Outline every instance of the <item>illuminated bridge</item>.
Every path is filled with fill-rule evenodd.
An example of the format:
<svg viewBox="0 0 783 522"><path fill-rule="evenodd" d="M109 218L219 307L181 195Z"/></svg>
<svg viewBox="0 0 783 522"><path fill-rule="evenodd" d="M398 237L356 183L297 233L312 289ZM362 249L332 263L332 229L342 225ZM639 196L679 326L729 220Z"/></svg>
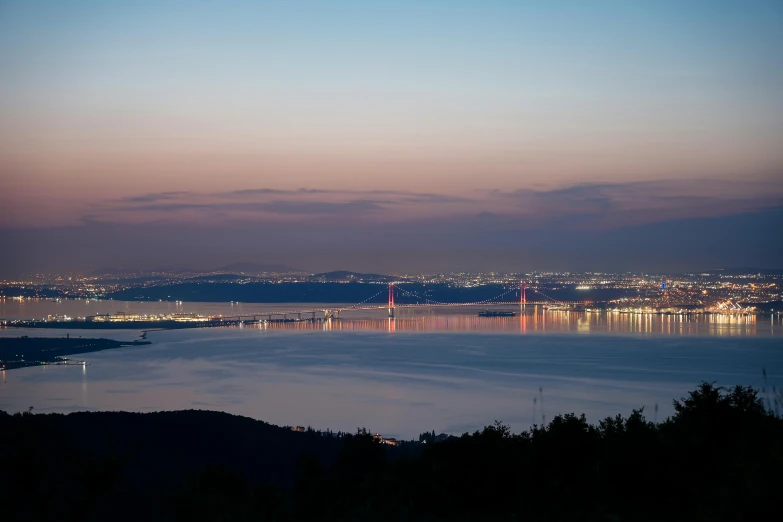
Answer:
<svg viewBox="0 0 783 522"><path fill-rule="evenodd" d="M590 304L590 301L563 301L552 298L535 289L529 289L540 297L534 300L527 300L527 293L528 289L525 282L521 282L518 287L509 289L493 298L472 302L443 302L405 290L400 285L392 283L385 289L356 304L348 306L342 306L293 309L270 312L245 313L230 316L214 316L209 319L221 319L234 321L267 319L271 321L273 318L282 316L283 320L289 320L289 316L296 316L296 320L303 320L302 315L311 314L310 320L316 320L316 316L327 318L337 318L341 312L351 311L388 310L389 317L394 318L396 309L444 307L457 307L480 306L484 307L518 305L522 310L528 305L548 306L564 309L574 308ZM382 305L369 303L387 291L389 303ZM413 299L417 302L405 302Z"/></svg>

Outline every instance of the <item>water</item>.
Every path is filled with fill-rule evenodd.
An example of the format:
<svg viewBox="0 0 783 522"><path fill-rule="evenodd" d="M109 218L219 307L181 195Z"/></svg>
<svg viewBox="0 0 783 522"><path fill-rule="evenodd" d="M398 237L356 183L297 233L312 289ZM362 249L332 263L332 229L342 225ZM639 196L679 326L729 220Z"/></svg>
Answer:
<svg viewBox="0 0 783 522"><path fill-rule="evenodd" d="M88 367L36 367L3 372L0 387L0 410L21 411L33 406L36 412L67 412L77 410L126 410L215 409L248 416L281 425L300 425L351 431L362 425L387 436L409 439L426 430L459 434L501 420L517 431L550 419L557 413L584 412L591 421L644 406L648 418L661 420L673 412L671 401L686 394L703 379L725 385L763 385L762 368L766 368L769 385L783 385L783 331L779 318L714 316L695 317L547 312L531 309L525 316L508 318L479 318L460 309L406 311L392 322L377 312L362 312L331 323L289 323L285 325L148 332L149 345L73 356L90 362ZM141 333L136 331L67 330L72 335L133 340ZM0 335L65 335L66 330L32 330L4 329ZM118 310L136 312L138 303L113 303ZM187 305L185 311L206 310L213 304ZM167 303L142 303L150 307Z"/></svg>

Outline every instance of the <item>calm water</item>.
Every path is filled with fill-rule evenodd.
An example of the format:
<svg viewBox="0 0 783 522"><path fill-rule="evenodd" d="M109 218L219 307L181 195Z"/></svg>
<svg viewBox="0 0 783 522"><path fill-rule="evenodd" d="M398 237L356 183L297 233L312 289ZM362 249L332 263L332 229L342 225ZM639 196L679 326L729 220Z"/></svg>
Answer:
<svg viewBox="0 0 783 522"><path fill-rule="evenodd" d="M509 318L479 318L463 309L404 312L391 322L379 312L353 312L332 323L148 332L152 345L73 356L90 362L87 367L39 367L3 372L0 387L0 409L13 412L33 407L40 412L87 410L217 409L285 425L304 425L348 431L362 425L391 437L413 438L424 429L457 433L475 430L497 419L511 424L515 432L558 413L585 412L591 421L643 406L650 419L660 420L672 413L671 400L684 394L702 380L716 380L720 384L763 385L762 368L766 368L769 384L783 385L783 328L778 317L712 317L689 318L673 316L566 313L529 310L525 316ZM0 317L40 317L55 313L76 315L72 310L47 311L57 305L105 307L96 312L156 312L175 303L63 302L4 302ZM134 339L141 332L70 330L71 335ZM184 312L225 313L217 309L231 304L183 304ZM4 329L0 335L65 335L65 331ZM280 310L281 305L263 305L264 310Z"/></svg>

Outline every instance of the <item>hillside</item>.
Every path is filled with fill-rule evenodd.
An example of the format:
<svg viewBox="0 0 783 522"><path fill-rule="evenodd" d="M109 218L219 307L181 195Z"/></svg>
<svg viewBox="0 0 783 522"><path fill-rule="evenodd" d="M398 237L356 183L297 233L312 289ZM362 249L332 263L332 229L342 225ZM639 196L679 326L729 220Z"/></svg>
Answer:
<svg viewBox="0 0 783 522"><path fill-rule="evenodd" d="M657 425L646 420L641 410L588 425L583 415L558 415L547 424L515 435L500 421L473 433L426 444L406 443L398 447L383 445L362 429L353 435L298 432L243 417L208 411L141 413L0 414L0 488L4 520L279 520L475 521L482 520L748 520L775 512L783 482L783 420L779 411L783 394L762 399L756 390L740 387L725 390L705 382L675 405L675 416Z"/></svg>

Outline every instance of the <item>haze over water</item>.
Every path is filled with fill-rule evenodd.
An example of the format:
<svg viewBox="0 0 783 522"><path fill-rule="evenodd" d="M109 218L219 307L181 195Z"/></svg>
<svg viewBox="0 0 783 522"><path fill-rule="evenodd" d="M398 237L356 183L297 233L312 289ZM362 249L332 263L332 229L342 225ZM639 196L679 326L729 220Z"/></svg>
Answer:
<svg viewBox="0 0 783 522"><path fill-rule="evenodd" d="M71 356L89 362L87 367L35 367L4 372L0 389L0 409L13 412L33 406L37 412L66 412L78 410L134 410L213 409L244 415L281 425L301 425L352 431L363 425L388 437L413 438L426 429L458 434L481 428L497 419L511 424L515 432L566 412L586 413L591 422L644 406L649 419L661 420L672 413L671 403L704 379L728 386L739 384L763 387L762 368L767 372L767 386L783 384L783 326L779 317L682 316L558 312L529 309L525 315L506 318L480 318L465 309L407 310L391 322L378 311L344 312L340 321L148 332L151 345ZM35 317L53 307L112 306L117 310L154 312L173 303L60 302L3 303L4 317L33 312ZM0 335L60 336L64 334L133 340L139 331L4 329ZM185 311L212 310L232 305L187 302ZM283 309L280 305L244 305L270 310Z"/></svg>

